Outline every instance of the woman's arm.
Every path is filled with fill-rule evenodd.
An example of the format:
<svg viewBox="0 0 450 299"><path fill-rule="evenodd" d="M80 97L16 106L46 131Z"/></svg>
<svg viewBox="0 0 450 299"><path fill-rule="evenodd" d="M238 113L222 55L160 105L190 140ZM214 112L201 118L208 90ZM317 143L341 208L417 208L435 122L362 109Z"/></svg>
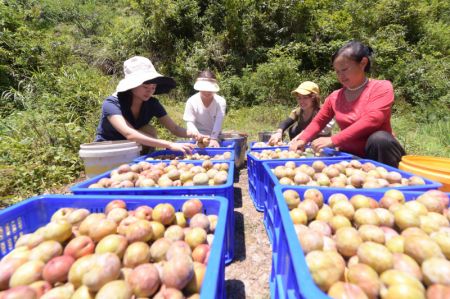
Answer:
<svg viewBox="0 0 450 299"><path fill-rule="evenodd" d="M187 127L187 131L197 135L199 134L199 132L196 126L195 127L195 123L190 121L187 121L186 123Z"/></svg>
<svg viewBox="0 0 450 299"><path fill-rule="evenodd" d="M128 140L133 141L146 146L165 148L173 150L181 151L185 153L190 151L192 147L187 144L179 144L170 142L165 140L154 138L140 132L132 127L125 119L122 115L112 115L107 118L114 128Z"/></svg>
<svg viewBox="0 0 450 299"><path fill-rule="evenodd" d="M326 126L318 135L318 139L317 137L313 142L312 140L311 146L313 150L317 152L322 149L326 147L334 147L334 145L331 138L332 128L336 120L332 119Z"/></svg>
<svg viewBox="0 0 450 299"><path fill-rule="evenodd" d="M334 117L319 134L319 136L326 137L330 137L332 133L333 125L334 127L335 122Z"/></svg>
<svg viewBox="0 0 450 299"><path fill-rule="evenodd" d="M276 132L277 133L272 134L272 135L269 140L269 144L274 144L280 141L281 141L283 133L283 132L293 124L294 124L295 120L290 117L287 118L280 123Z"/></svg>
<svg viewBox="0 0 450 299"><path fill-rule="evenodd" d="M171 119L169 115L165 115L165 116L159 118L158 121L167 129L173 134L178 137L187 138L193 137L196 135L195 132L190 132L184 128L183 128L179 126Z"/></svg>
<svg viewBox="0 0 450 299"><path fill-rule="evenodd" d="M295 123L296 120L291 118L292 117L289 117L280 123L277 131L285 132L284 131L286 130Z"/></svg>

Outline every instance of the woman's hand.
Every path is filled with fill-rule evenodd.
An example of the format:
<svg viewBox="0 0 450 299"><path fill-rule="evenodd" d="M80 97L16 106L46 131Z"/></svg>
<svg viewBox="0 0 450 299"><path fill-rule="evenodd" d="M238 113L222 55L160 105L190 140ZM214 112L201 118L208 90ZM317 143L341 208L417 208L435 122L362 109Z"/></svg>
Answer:
<svg viewBox="0 0 450 299"><path fill-rule="evenodd" d="M199 141L205 138L208 138L206 139L211 140L211 137L210 136L199 133L196 135L196 140Z"/></svg>
<svg viewBox="0 0 450 299"><path fill-rule="evenodd" d="M184 153L182 154L191 154L192 151L195 147L195 145L190 143L170 143L169 149L175 151L180 151Z"/></svg>
<svg viewBox="0 0 450 299"><path fill-rule="evenodd" d="M316 152L320 152L318 151L326 147L334 147L334 145L331 139L331 137L321 137L316 139L311 143L311 145L312 149Z"/></svg>
<svg viewBox="0 0 450 299"><path fill-rule="evenodd" d="M209 147L220 147L220 145L218 141L219 140L214 139L210 139Z"/></svg>
<svg viewBox="0 0 450 299"><path fill-rule="evenodd" d="M201 134L199 132L195 132L187 129L186 132L187 137L192 139L197 140L200 138Z"/></svg>
<svg viewBox="0 0 450 299"><path fill-rule="evenodd" d="M298 139L300 140L291 141L289 144L289 151L295 151L299 150L304 151L304 146L305 148L306 143L305 141Z"/></svg>
<svg viewBox="0 0 450 299"><path fill-rule="evenodd" d="M276 144L282 140L282 134L281 132L277 132L273 134L272 134L268 142L268 144Z"/></svg>

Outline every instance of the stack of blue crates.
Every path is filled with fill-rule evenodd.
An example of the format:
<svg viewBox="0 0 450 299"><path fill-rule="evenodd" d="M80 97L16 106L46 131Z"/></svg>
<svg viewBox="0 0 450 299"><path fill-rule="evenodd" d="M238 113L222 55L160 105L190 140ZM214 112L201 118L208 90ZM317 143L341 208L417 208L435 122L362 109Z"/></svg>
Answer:
<svg viewBox="0 0 450 299"><path fill-rule="evenodd" d="M210 160L213 164L225 162L228 166L228 176L225 184L212 186L149 187L123 188L87 188L102 178L110 177L111 170L73 186L70 190L76 195L46 195L34 197L0 211L0 259L8 254L14 247L15 242L21 235L32 232L49 222L52 214L62 207L85 208L93 212L102 212L109 201L119 199L126 201L128 209L133 209L141 205L148 205L153 207L160 203L171 203L179 212L183 203L190 198L198 198L202 201L204 214L217 214L218 218L205 276L200 294L201 298L226 298L225 283L225 265L232 262L234 255L234 193L233 182L234 178L236 142L224 141L219 148L212 148L196 149L194 153L211 156L220 155L226 152L232 153L230 159L224 160ZM151 156L171 154L177 155L182 153L168 151L160 151L152 154ZM195 165L201 165L205 160L183 160L183 162L191 163ZM171 161L153 160L147 163L154 164ZM132 164L145 160L143 156Z"/></svg>
<svg viewBox="0 0 450 299"><path fill-rule="evenodd" d="M376 166L384 167L388 171L396 171L406 179L414 175L375 161L361 159L346 153L334 154L334 157L325 157L294 159L283 159L261 160L252 155L250 151L259 152L278 149L287 150L286 146L270 147L254 147L255 142L251 142L247 156L248 164L249 192L257 210L264 211L263 221L273 250L272 259L272 268L270 279L271 298L325 298L330 299L330 297L319 289L314 282L305 261L304 254L295 231L288 208L282 194L285 190L292 189L297 191L302 199L306 190L313 188L318 189L323 195L326 203L331 195L337 193L342 193L350 197L357 194L362 194L380 200L385 191L393 188L358 189L281 185L272 171L275 167L283 165L288 161L293 161L297 167L302 164L311 165L317 160L323 161L327 166L333 164L357 158L361 163L371 162ZM425 185L407 186L400 186L394 188L402 191L405 195L406 200L411 200L417 197L427 190L438 189L442 184L424 178ZM330 156L331 151L327 148L326 152Z"/></svg>

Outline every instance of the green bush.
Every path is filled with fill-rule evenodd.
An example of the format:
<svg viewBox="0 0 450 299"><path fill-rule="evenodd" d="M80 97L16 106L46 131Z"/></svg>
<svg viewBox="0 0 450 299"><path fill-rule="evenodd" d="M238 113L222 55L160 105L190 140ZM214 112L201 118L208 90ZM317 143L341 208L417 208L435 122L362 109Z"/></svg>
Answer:
<svg viewBox="0 0 450 299"><path fill-rule="evenodd" d="M58 25L62 23L68 23L73 24L77 34L81 37L87 37L100 34L107 28L110 26L110 21L113 15L113 12L108 5L99 5L103 2L107 4L109 1L87 0L83 1L69 0L42 0L37 3L29 4L29 5L34 22L34 25L40 28L50 28Z"/></svg>
<svg viewBox="0 0 450 299"><path fill-rule="evenodd" d="M259 64L255 71L249 68L245 69L241 78L235 77L226 78L222 81L223 91L227 96L227 100L228 104L235 107L257 105L263 103L285 103L290 102L291 96L290 92L299 84L300 78L297 68L298 61L288 57L281 56L279 57L272 57L267 63Z"/></svg>
<svg viewBox="0 0 450 299"><path fill-rule="evenodd" d="M422 56L421 59L416 59L412 54L409 59L401 60L392 67L394 76L393 81L396 88L396 95L416 107L416 116L422 122L428 122L440 119L449 120L450 81L441 79L449 76L450 72L450 58L437 59L431 56Z"/></svg>
<svg viewBox="0 0 450 299"><path fill-rule="evenodd" d="M197 0L183 0L179 1L169 0L145 0L138 2L143 13L144 21L142 31L142 40L152 51L153 58L157 61L161 60L166 61L174 61L177 54L176 50L180 50L179 43L183 44L194 41L196 36L201 36L200 20L198 16L199 12L199 6Z"/></svg>
<svg viewBox="0 0 450 299"><path fill-rule="evenodd" d="M32 111L15 113L1 123L0 154L3 168L2 179L0 183L0 197L12 196L17 198L45 192L50 189L70 182L78 177L81 167L77 152L80 144L86 137L84 128L71 123L62 124L54 120L54 116L50 111L37 114Z"/></svg>

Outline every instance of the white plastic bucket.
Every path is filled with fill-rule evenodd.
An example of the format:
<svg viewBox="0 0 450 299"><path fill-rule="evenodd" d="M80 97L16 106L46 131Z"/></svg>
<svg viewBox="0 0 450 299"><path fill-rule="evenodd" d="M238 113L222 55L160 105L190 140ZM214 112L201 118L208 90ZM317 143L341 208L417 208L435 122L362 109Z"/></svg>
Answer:
<svg viewBox="0 0 450 299"><path fill-rule="evenodd" d="M80 149L79 153L80 157L84 162L86 176L89 178L105 172L122 164L131 162L134 159L140 155L141 145L137 144L137 143L124 140L125 141L109 141L89 143L80 145Z"/></svg>

